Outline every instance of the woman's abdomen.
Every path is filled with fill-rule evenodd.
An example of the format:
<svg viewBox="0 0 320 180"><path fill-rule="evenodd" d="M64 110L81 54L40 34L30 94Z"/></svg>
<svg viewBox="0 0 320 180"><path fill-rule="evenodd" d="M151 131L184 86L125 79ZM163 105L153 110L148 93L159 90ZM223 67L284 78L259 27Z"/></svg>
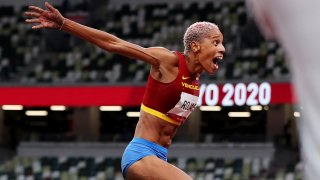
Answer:
<svg viewBox="0 0 320 180"><path fill-rule="evenodd" d="M172 140L176 133L179 126L171 124L159 118L147 113L141 110L139 122L137 124L134 137L137 137L145 139L158 144L167 148L171 145Z"/></svg>

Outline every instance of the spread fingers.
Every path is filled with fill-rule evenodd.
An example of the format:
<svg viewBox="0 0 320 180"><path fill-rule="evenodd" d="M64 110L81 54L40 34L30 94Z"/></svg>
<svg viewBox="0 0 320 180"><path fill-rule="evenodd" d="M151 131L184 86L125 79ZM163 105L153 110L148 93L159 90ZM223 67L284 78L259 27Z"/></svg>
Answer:
<svg viewBox="0 0 320 180"><path fill-rule="evenodd" d="M32 12L28 11L29 12L25 12L25 14L26 16L35 17L37 18L40 17L40 14L36 12Z"/></svg>
<svg viewBox="0 0 320 180"><path fill-rule="evenodd" d="M34 6L29 6L29 10L35 11L36 12L40 14L46 11L38 7Z"/></svg>
<svg viewBox="0 0 320 180"><path fill-rule="evenodd" d="M36 18L37 19L26 19L25 22L30 23L40 23L40 19Z"/></svg>
<svg viewBox="0 0 320 180"><path fill-rule="evenodd" d="M32 29L40 29L46 27L44 25L40 24L39 25L33 26L32 25Z"/></svg>

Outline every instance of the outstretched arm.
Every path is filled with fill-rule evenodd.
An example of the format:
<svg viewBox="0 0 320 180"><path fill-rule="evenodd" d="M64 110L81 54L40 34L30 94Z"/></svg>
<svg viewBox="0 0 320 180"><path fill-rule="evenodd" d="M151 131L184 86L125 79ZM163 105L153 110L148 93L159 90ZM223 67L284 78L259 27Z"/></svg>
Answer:
<svg viewBox="0 0 320 180"><path fill-rule="evenodd" d="M46 2L45 5L48 10L43 9L35 6L29 6L29 10L25 14L33 19L27 19L26 22L31 23L37 23L37 25L32 26L32 29L43 29L41 28L59 29L69 33L85 40L100 47L108 52L115 53L128 57L142 60L150 64L154 67L159 67L161 62L166 61L174 61L174 57L170 51L164 48L155 47L151 48L144 48L138 45L128 42L117 37L109 33L85 26L63 17L58 10Z"/></svg>

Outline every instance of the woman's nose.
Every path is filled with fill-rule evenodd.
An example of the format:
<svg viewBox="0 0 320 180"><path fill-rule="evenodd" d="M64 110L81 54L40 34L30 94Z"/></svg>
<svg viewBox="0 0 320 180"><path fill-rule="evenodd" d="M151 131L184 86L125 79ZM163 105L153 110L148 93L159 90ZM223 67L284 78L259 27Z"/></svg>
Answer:
<svg viewBox="0 0 320 180"><path fill-rule="evenodd" d="M225 53L225 47L221 44L219 51L219 52L224 53Z"/></svg>

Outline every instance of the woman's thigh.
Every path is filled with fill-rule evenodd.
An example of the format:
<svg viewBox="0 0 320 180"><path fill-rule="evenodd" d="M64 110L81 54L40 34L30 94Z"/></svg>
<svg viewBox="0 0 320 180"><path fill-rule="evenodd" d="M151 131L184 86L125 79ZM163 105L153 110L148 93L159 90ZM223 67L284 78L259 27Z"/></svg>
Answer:
<svg viewBox="0 0 320 180"><path fill-rule="evenodd" d="M138 161L131 166L129 168L126 174L126 179L129 180L189 180L193 179L184 172L178 168L160 159L155 156L147 156L142 159Z"/></svg>

